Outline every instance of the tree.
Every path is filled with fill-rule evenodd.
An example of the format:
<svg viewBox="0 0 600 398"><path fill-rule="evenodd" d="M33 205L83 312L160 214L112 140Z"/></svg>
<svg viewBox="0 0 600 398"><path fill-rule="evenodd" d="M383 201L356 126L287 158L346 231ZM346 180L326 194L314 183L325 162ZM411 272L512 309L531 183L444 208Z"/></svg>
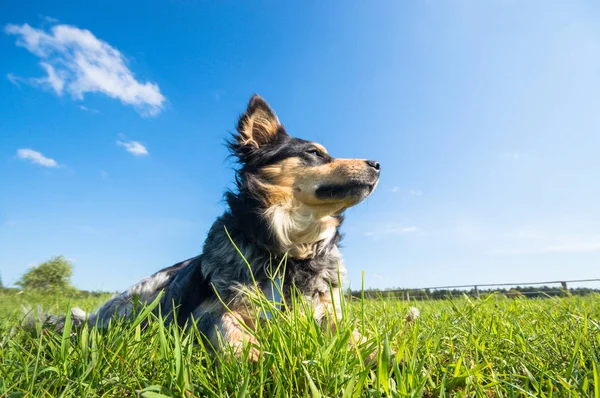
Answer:
<svg viewBox="0 0 600 398"><path fill-rule="evenodd" d="M72 264L62 256L57 256L35 267L30 268L21 278L16 284L24 290L34 290L41 291L45 293L67 293L74 292L75 288L71 284L70 280L72 273Z"/></svg>

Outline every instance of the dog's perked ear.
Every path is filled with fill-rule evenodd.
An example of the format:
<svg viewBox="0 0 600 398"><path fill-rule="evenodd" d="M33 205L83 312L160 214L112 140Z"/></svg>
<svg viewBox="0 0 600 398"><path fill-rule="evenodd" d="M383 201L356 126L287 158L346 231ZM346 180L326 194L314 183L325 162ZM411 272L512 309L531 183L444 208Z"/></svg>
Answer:
<svg viewBox="0 0 600 398"><path fill-rule="evenodd" d="M250 100L246 111L239 119L237 127L238 134L234 137L234 141L231 146L235 153L240 156L274 142L288 134L280 123L275 113L263 98L255 94Z"/></svg>
<svg viewBox="0 0 600 398"><path fill-rule="evenodd" d="M255 93L250 100L246 111L239 119L237 128L239 135L238 139L241 146L250 146L258 148L276 139L278 132L281 126L275 113L270 107L264 99Z"/></svg>

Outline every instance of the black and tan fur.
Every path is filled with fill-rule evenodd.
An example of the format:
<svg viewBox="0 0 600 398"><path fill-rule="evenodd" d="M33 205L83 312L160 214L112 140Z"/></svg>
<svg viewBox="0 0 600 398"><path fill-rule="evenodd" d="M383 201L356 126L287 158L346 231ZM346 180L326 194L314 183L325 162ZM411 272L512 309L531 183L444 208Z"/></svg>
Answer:
<svg viewBox="0 0 600 398"><path fill-rule="evenodd" d="M257 342L243 327L244 322L252 324L243 288L253 286L252 273L260 289L267 289L271 281L268 268L270 264L277 264L287 255L283 291L285 300L289 300L292 285L313 305L315 317L319 322L328 314L341 318L340 307L337 302L340 277L344 277L345 269L338 246L340 239L339 227L346 209L362 201L374 190L379 178L380 163L359 159L335 159L319 144L291 137L266 102L256 95L251 98L246 111L239 119L236 133L229 142L230 151L239 161L236 177L236 191L225 193L229 209L215 221L204 244L202 254L157 272L107 302L94 313L87 315L87 322L104 326L112 317L133 315L135 299L148 304L162 291L161 307L163 312L176 306L176 319L168 318L184 325L193 319L199 328L215 346L223 340L240 352L244 342L254 343L251 357L257 358L260 352ZM250 270L231 242L232 240L251 266ZM75 311L75 322L83 322L85 315ZM364 338L356 333L354 341L362 342Z"/></svg>

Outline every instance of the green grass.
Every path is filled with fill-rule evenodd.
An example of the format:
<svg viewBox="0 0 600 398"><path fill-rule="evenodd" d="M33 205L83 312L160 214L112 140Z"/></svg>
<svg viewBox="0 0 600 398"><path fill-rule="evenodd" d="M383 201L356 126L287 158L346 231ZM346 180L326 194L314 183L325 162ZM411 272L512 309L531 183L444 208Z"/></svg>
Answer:
<svg viewBox="0 0 600 398"><path fill-rule="evenodd" d="M164 327L159 319L151 318L146 330L142 331L139 322L128 324L116 323L103 332L85 327L73 334L31 333L17 327L22 314L21 305L42 306L53 313L66 313L69 304L91 310L106 298L72 299L31 295L17 295L13 293L0 294L0 397L40 396L57 397L111 396L115 397L138 396L150 397L233 396L260 397L289 396L334 397L378 396L473 397L600 397L600 296L529 300L492 297L482 300L461 299L411 303L421 310L422 317L412 325L403 320L410 304L402 301L386 300L357 301L346 307L349 321L341 325L336 335L328 336L299 311L277 314L274 320L263 325L256 333L266 355L257 365L238 359L228 352L213 356L197 341L197 333L183 333L176 327ZM357 351L349 349L350 330L355 326L385 351L394 350L397 356L388 364L384 358L376 369L366 369Z"/></svg>

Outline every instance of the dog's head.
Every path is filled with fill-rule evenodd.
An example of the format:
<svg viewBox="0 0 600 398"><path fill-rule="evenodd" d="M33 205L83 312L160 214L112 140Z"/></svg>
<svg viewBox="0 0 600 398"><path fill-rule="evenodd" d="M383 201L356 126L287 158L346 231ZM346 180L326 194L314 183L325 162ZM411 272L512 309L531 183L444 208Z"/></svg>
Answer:
<svg viewBox="0 0 600 398"><path fill-rule="evenodd" d="M359 203L372 193L378 183L381 165L376 161L360 159L340 159L332 157L322 145L290 136L278 119L275 113L261 97L254 95L249 102L246 112L238 119L237 132L229 143L231 151L238 159L241 166L238 172L238 184L240 195L247 199L258 200L262 211L280 247L298 257L307 257L315 253L315 243L332 240L335 235L341 218L337 217L346 209Z"/></svg>
<svg viewBox="0 0 600 398"><path fill-rule="evenodd" d="M291 137L287 132L265 100L255 94L251 99L246 111L238 120L237 133L229 144L242 165L241 174L251 174L261 182L259 189L261 198L268 207L293 203L306 206L324 215L336 214L360 202L372 193L378 183L380 172L380 164L374 160L354 159L342 159L332 157L323 146L317 143Z"/></svg>

